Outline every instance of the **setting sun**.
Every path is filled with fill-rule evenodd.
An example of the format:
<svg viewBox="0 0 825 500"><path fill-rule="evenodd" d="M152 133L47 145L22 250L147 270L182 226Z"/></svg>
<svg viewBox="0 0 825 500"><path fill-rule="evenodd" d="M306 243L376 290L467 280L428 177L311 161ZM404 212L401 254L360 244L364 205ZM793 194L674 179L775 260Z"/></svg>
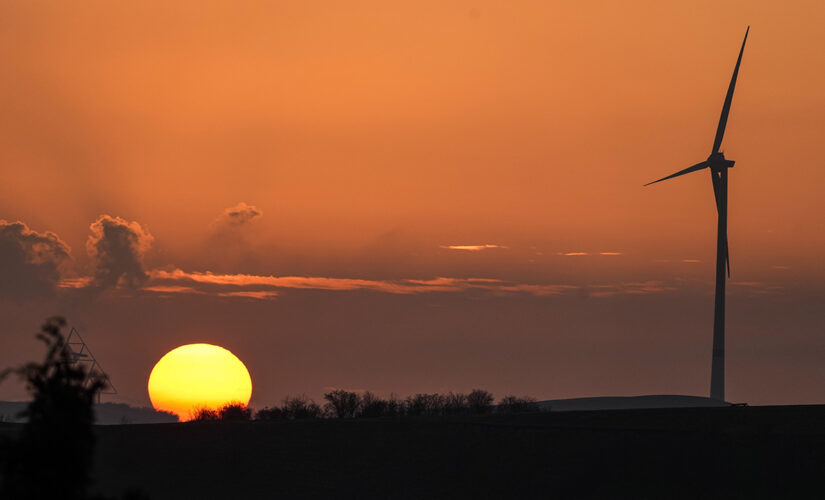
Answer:
<svg viewBox="0 0 825 500"><path fill-rule="evenodd" d="M154 409L175 413L182 420L189 420L193 411L200 408L217 409L229 402L247 404L251 398L252 385L249 373L244 364L231 352L221 347L208 344L189 344L174 349L162 357L153 368L148 381L148 391Z"/></svg>

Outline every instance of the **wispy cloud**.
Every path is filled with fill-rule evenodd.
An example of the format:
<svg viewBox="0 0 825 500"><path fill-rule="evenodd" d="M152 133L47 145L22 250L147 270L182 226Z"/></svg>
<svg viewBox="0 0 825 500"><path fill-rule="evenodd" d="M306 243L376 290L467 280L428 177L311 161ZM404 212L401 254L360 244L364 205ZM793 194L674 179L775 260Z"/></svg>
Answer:
<svg viewBox="0 0 825 500"><path fill-rule="evenodd" d="M699 259L682 259L681 262L684 263L700 263L703 262Z"/></svg>
<svg viewBox="0 0 825 500"><path fill-rule="evenodd" d="M621 252L610 251L598 252L574 251L568 252L558 252L558 255L565 256L589 256L593 255L604 256L620 256L624 254Z"/></svg>
<svg viewBox="0 0 825 500"><path fill-rule="evenodd" d="M57 285L59 288L76 289L84 288L89 287L93 277L85 276L87 277L64 278L59 281Z"/></svg>
<svg viewBox="0 0 825 500"><path fill-rule="evenodd" d="M596 285L588 287L591 289L589 295L593 297L608 297L618 295L644 295L674 291L676 287L668 285L661 281L650 280L643 282L630 282L618 284Z"/></svg>
<svg viewBox="0 0 825 500"><path fill-rule="evenodd" d="M262 300L263 299L269 299L279 296L278 292L274 291L237 291L233 292L226 292L218 293L219 296L226 297L242 297Z"/></svg>
<svg viewBox="0 0 825 500"><path fill-rule="evenodd" d="M151 275L153 281L159 281L188 282L202 284L241 287L249 287L253 286L262 287L323 290L337 291L356 290L372 290L390 293L416 293L421 286L402 281L385 281L341 278L289 276L283 277L243 274L215 274L208 272L186 272L178 268L172 271L162 270L152 270ZM437 291L446 287L438 286L423 286Z"/></svg>
<svg viewBox="0 0 825 500"><path fill-rule="evenodd" d="M597 297L604 297L622 294L646 294L670 291L675 289L656 281L633 283L587 285L544 283L523 283L491 278L464 278L440 277L424 279L370 280L363 279L299 276L280 276L245 274L217 274L209 272L189 272L179 269L156 269L148 272L149 278L142 290L164 296L176 294L194 294L220 297L265 300L277 298L285 289L318 290L335 292L358 291L368 291L401 295L409 295L429 293L457 293L474 291L498 296L520 294L542 297L557 296L573 293ZM81 288L92 285L90 278L74 278L61 281L60 286L66 288Z"/></svg>
<svg viewBox="0 0 825 500"><path fill-rule="evenodd" d="M508 247L503 245L489 244L484 244L480 245L441 245L440 248L445 249L453 250L470 251L478 251L492 249L507 249Z"/></svg>
<svg viewBox="0 0 825 500"><path fill-rule="evenodd" d="M420 285L431 286L454 286L460 284L488 284L501 283L503 280L484 278L471 278L463 279L453 278L440 277L429 280L413 280L415 279L403 280L406 282Z"/></svg>
<svg viewBox="0 0 825 500"><path fill-rule="evenodd" d="M194 288L187 286L165 285L144 286L143 290L159 293L165 293L169 294L176 293L202 293Z"/></svg>
<svg viewBox="0 0 825 500"><path fill-rule="evenodd" d="M745 293L753 295L761 295L779 292L785 288L778 285L771 285L763 282L755 281L734 281L730 283L733 290L739 290Z"/></svg>

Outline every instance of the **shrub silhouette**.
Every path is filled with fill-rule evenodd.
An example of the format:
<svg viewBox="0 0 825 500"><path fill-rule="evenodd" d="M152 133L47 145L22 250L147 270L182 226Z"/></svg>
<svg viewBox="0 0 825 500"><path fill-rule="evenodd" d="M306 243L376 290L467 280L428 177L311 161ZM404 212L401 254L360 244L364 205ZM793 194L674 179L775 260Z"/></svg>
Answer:
<svg viewBox="0 0 825 500"><path fill-rule="evenodd" d="M475 414L483 414L487 413L491 410L493 401L494 399L492 394L486 390L474 389L467 397L467 401L470 411Z"/></svg>
<svg viewBox="0 0 825 500"><path fill-rule="evenodd" d="M446 415L456 415L469 413L468 396L461 393L454 393L450 392L442 397L443 413Z"/></svg>
<svg viewBox="0 0 825 500"><path fill-rule="evenodd" d="M315 403L303 396L296 398L286 398L282 406L266 407L255 415L255 420L291 420L303 418L372 418L410 416L451 416L489 413L493 408L493 395L485 390L475 389L469 394L457 393L437 394L419 393L400 400L394 393L386 400L369 391L359 392L336 389L325 394L326 403L323 412ZM503 397L495 411L504 412L525 412L540 411L535 398L510 396Z"/></svg>
<svg viewBox="0 0 825 500"><path fill-rule="evenodd" d="M46 345L46 356L41 363L32 362L15 369L8 369L0 373L0 381L10 374L17 374L24 382L33 399L21 415L27 419L17 440L5 443L3 457L3 477L0 486L0 497L7 499L36 499L57 498L70 500L86 498L86 491L89 485L95 440L92 427L94 421L93 404L96 393L105 387L105 380L99 373L87 371L85 366L73 362L71 354L65 347L65 337L62 331L66 324L62 317L51 317L35 337Z"/></svg>
<svg viewBox="0 0 825 500"><path fill-rule="evenodd" d="M359 398L356 393L347 391L339 389L324 394L324 399L328 400L325 407L330 414L337 418L351 418L355 416L360 404Z"/></svg>
<svg viewBox="0 0 825 500"><path fill-rule="evenodd" d="M228 422L251 421L252 411L248 406L241 403L234 402L236 403L229 403L220 408L219 413L219 417L221 421Z"/></svg>
<svg viewBox="0 0 825 500"><path fill-rule="evenodd" d="M389 417L393 417L402 416L404 413L404 408L403 401L399 400L395 394L391 394L386 403L384 415Z"/></svg>
<svg viewBox="0 0 825 500"><path fill-rule="evenodd" d="M205 407L199 407L194 409L190 413L190 421L195 422L216 421L220 420L221 414L220 416L219 410L217 410Z"/></svg>
<svg viewBox="0 0 825 500"><path fill-rule="evenodd" d="M540 409L535 399L530 397L518 397L511 395L509 395L502 398L498 404L497 409L498 411L508 413L515 413L538 412Z"/></svg>
<svg viewBox="0 0 825 500"><path fill-rule="evenodd" d="M286 418L291 420L317 418L321 416L322 412L321 408L312 399L307 399L305 395L302 395L298 397L287 397L284 399L282 408Z"/></svg>
<svg viewBox="0 0 825 500"><path fill-rule="evenodd" d="M255 416L255 420L262 421L282 420L286 420L285 414L282 408L277 406L272 407L265 407L257 412L256 412Z"/></svg>
<svg viewBox="0 0 825 500"><path fill-rule="evenodd" d="M443 406L443 397L437 393L431 394L426 394L420 393L408 397L405 401L405 411L408 416L421 416L425 415L430 416L438 415L442 414Z"/></svg>
<svg viewBox="0 0 825 500"><path fill-rule="evenodd" d="M388 401L380 398L368 391L361 395L356 415L358 417L381 417L387 415Z"/></svg>
<svg viewBox="0 0 825 500"><path fill-rule="evenodd" d="M322 408L312 400L307 398L305 395L295 397L291 397L287 396L283 401L281 406L266 407L256 413L255 419L261 421L284 420L291 420L312 419L322 417Z"/></svg>

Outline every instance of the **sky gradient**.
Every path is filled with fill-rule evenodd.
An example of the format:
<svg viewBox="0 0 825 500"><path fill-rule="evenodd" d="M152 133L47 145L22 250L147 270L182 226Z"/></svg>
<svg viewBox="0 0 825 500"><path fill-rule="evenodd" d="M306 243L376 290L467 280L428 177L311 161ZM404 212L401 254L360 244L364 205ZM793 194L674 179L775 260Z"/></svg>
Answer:
<svg viewBox="0 0 825 500"><path fill-rule="evenodd" d="M730 171L729 226L731 257L727 328L727 399L755 403L821 403L825 397L824 171L825 6L815 0L780 6L774 2L461 2L303 2L19 2L0 4L0 60L6 76L0 87L0 367L40 357L32 335L47 315L62 314L78 327L119 390L118 401L147 406L146 381L154 363L175 346L199 341L224 346L245 362L253 377L252 404L260 407L301 392L317 399L326 387L371 390L380 394L483 389L541 398L668 393L706 395L709 385L716 219L710 179L698 173L645 188L641 185L706 159L745 27L751 27L722 150L738 164ZM1 399L21 399L22 388L8 381L0 387Z"/></svg>

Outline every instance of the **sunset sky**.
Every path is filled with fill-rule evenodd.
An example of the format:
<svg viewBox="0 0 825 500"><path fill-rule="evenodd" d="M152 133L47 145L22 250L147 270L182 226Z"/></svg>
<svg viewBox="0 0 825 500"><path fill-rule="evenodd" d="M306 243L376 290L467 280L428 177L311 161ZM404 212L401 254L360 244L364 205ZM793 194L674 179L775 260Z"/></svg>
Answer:
<svg viewBox="0 0 825 500"><path fill-rule="evenodd" d="M302 392L317 400L326 388L367 389L381 394L484 389L545 399L599 395L708 394L710 370L716 217L710 180L704 172L644 188L643 184L703 160L709 155L721 106L746 26L751 26L723 148L737 166L730 171L729 230L732 269L727 320L727 398L754 404L822 403L825 398L825 91L825 6L821 1L771 2L551 1L159 2L135 1L33 2L0 2L0 350L0 368L41 357L33 335L48 315L61 314L79 328L120 393L110 400L148 407L147 380L154 363L178 345L203 342L224 346L245 362L253 379L252 406L261 407ZM24 399L23 387L9 380L0 385L0 399Z"/></svg>

